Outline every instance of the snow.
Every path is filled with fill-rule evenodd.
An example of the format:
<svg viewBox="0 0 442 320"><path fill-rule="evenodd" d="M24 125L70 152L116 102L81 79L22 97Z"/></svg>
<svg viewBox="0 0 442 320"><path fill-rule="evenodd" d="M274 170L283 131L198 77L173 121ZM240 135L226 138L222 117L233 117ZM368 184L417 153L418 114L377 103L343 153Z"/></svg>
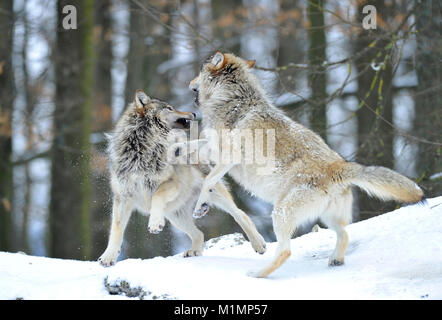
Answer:
<svg viewBox="0 0 442 320"><path fill-rule="evenodd" d="M276 243L268 243L265 255L256 254L248 243L239 233L208 240L203 257L184 258L179 255L149 259L129 259L118 262L115 266L108 268L101 267L97 262L68 260L31 256L19 253L0 252L0 299L173 299L372 299L442 299L442 196L431 199L425 204L407 206L371 219L349 225L347 229L350 241L346 256L346 265L339 267L329 267L327 262L335 244L335 234L330 230L319 228L318 232L313 232L291 240L292 254L285 264L266 279L257 279L247 276L248 271L261 268L272 258L276 247ZM109 290L122 294L109 294Z"/></svg>

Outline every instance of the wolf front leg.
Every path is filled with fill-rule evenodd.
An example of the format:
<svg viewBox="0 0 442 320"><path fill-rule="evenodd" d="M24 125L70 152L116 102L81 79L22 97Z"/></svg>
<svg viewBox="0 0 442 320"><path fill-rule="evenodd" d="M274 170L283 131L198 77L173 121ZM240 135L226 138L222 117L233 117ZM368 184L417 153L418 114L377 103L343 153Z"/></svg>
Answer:
<svg viewBox="0 0 442 320"><path fill-rule="evenodd" d="M110 266L115 264L119 254L123 240L124 232L132 212L132 199L125 199L125 201L121 201L120 196L114 196L113 202L111 227L109 239L107 247L104 253L100 256L99 261L103 266Z"/></svg>
<svg viewBox="0 0 442 320"><path fill-rule="evenodd" d="M165 225L165 213L164 213L166 205L177 197L179 191L177 178L174 173L171 178L160 185L159 187L152 197L151 204L149 221L148 228L150 233L157 234L162 231Z"/></svg>
<svg viewBox="0 0 442 320"><path fill-rule="evenodd" d="M194 214L193 214L195 218L199 218L203 216L207 213L209 208L208 203L210 198L210 194L215 186L220 180L235 164L227 164L216 164L204 180L200 195L194 210Z"/></svg>

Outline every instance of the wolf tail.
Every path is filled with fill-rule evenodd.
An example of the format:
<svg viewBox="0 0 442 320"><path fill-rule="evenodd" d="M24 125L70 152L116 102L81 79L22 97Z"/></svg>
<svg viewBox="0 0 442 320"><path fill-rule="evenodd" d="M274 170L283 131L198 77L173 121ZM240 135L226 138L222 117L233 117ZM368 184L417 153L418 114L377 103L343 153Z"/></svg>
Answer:
<svg viewBox="0 0 442 320"><path fill-rule="evenodd" d="M362 189L370 195L378 198L382 200L393 200L406 203L414 203L424 200L424 193L416 183L402 175L390 169L379 166L365 166L352 162L347 162L344 170L345 172L345 179L349 184L354 185Z"/></svg>

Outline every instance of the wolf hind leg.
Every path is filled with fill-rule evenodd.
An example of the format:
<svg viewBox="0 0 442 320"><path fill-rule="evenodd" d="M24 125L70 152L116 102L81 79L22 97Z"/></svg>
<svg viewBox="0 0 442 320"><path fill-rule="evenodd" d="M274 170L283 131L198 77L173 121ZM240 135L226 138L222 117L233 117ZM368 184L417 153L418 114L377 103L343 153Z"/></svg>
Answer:
<svg viewBox="0 0 442 320"><path fill-rule="evenodd" d="M274 230L277 240L277 247L274 258L269 264L262 269L256 272L253 271L248 273L249 276L260 278L265 278L277 269L289 258L291 254L290 243L291 237L296 227L296 224L293 218L287 216L282 208L275 208L272 213L273 226Z"/></svg>
<svg viewBox="0 0 442 320"><path fill-rule="evenodd" d="M344 191L342 196L332 199L325 211L321 216L320 219L326 226L335 231L337 236L335 249L329 259L329 266L339 266L344 264L344 257L348 244L349 240L347 232L345 230L345 226L351 221L352 213L352 194L350 188L349 190Z"/></svg>
<svg viewBox="0 0 442 320"><path fill-rule="evenodd" d="M104 253L98 259L101 265L106 266L110 266L115 264L119 254L123 240L124 232L131 215L132 211L132 199L128 199L124 201L122 201L120 196L114 196L113 202L112 213L112 219L110 233L107 247Z"/></svg>
<svg viewBox="0 0 442 320"><path fill-rule="evenodd" d="M192 216L192 208L188 208L171 213L167 212L166 217L174 227L175 227L188 235L192 242L191 248L184 253L184 257L198 256L202 255L204 248L204 235L196 226L194 220Z"/></svg>
<svg viewBox="0 0 442 320"><path fill-rule="evenodd" d="M327 195L320 192L316 189L294 188L276 204L272 212L273 226L277 241L277 248L273 261L264 268L258 272L250 273L250 275L261 278L266 277L280 267L288 259L291 254L290 245L291 238L297 227L306 221L311 220L318 217L319 213L323 212L328 202Z"/></svg>

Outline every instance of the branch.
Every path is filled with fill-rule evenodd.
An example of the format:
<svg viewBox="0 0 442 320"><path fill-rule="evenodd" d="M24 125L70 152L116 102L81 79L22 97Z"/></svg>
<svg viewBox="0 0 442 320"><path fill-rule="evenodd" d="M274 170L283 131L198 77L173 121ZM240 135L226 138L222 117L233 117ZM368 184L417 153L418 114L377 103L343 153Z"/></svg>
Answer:
<svg viewBox="0 0 442 320"><path fill-rule="evenodd" d="M256 66L254 67L257 69L270 72L278 72L293 68L296 69L303 69L314 68L318 69L322 68L326 69L332 66L340 64L348 63L352 60L356 60L359 58L376 45L376 43L389 37L396 36L406 23L407 21L414 12L418 5L417 2L413 7L407 14L395 30L386 33L381 35L374 41L368 46L354 55L355 56L345 58L334 62L324 63L320 65L311 66L304 64L289 63L288 65L272 68L267 68ZM322 9L326 12L331 13L327 10ZM352 23L346 22L350 25ZM397 40L401 38L396 38Z"/></svg>
<svg viewBox="0 0 442 320"><path fill-rule="evenodd" d="M45 151L31 155L26 157L22 157L12 162L12 165L15 166L26 164L36 159L41 158L45 158L50 156L51 151L50 149Z"/></svg>

